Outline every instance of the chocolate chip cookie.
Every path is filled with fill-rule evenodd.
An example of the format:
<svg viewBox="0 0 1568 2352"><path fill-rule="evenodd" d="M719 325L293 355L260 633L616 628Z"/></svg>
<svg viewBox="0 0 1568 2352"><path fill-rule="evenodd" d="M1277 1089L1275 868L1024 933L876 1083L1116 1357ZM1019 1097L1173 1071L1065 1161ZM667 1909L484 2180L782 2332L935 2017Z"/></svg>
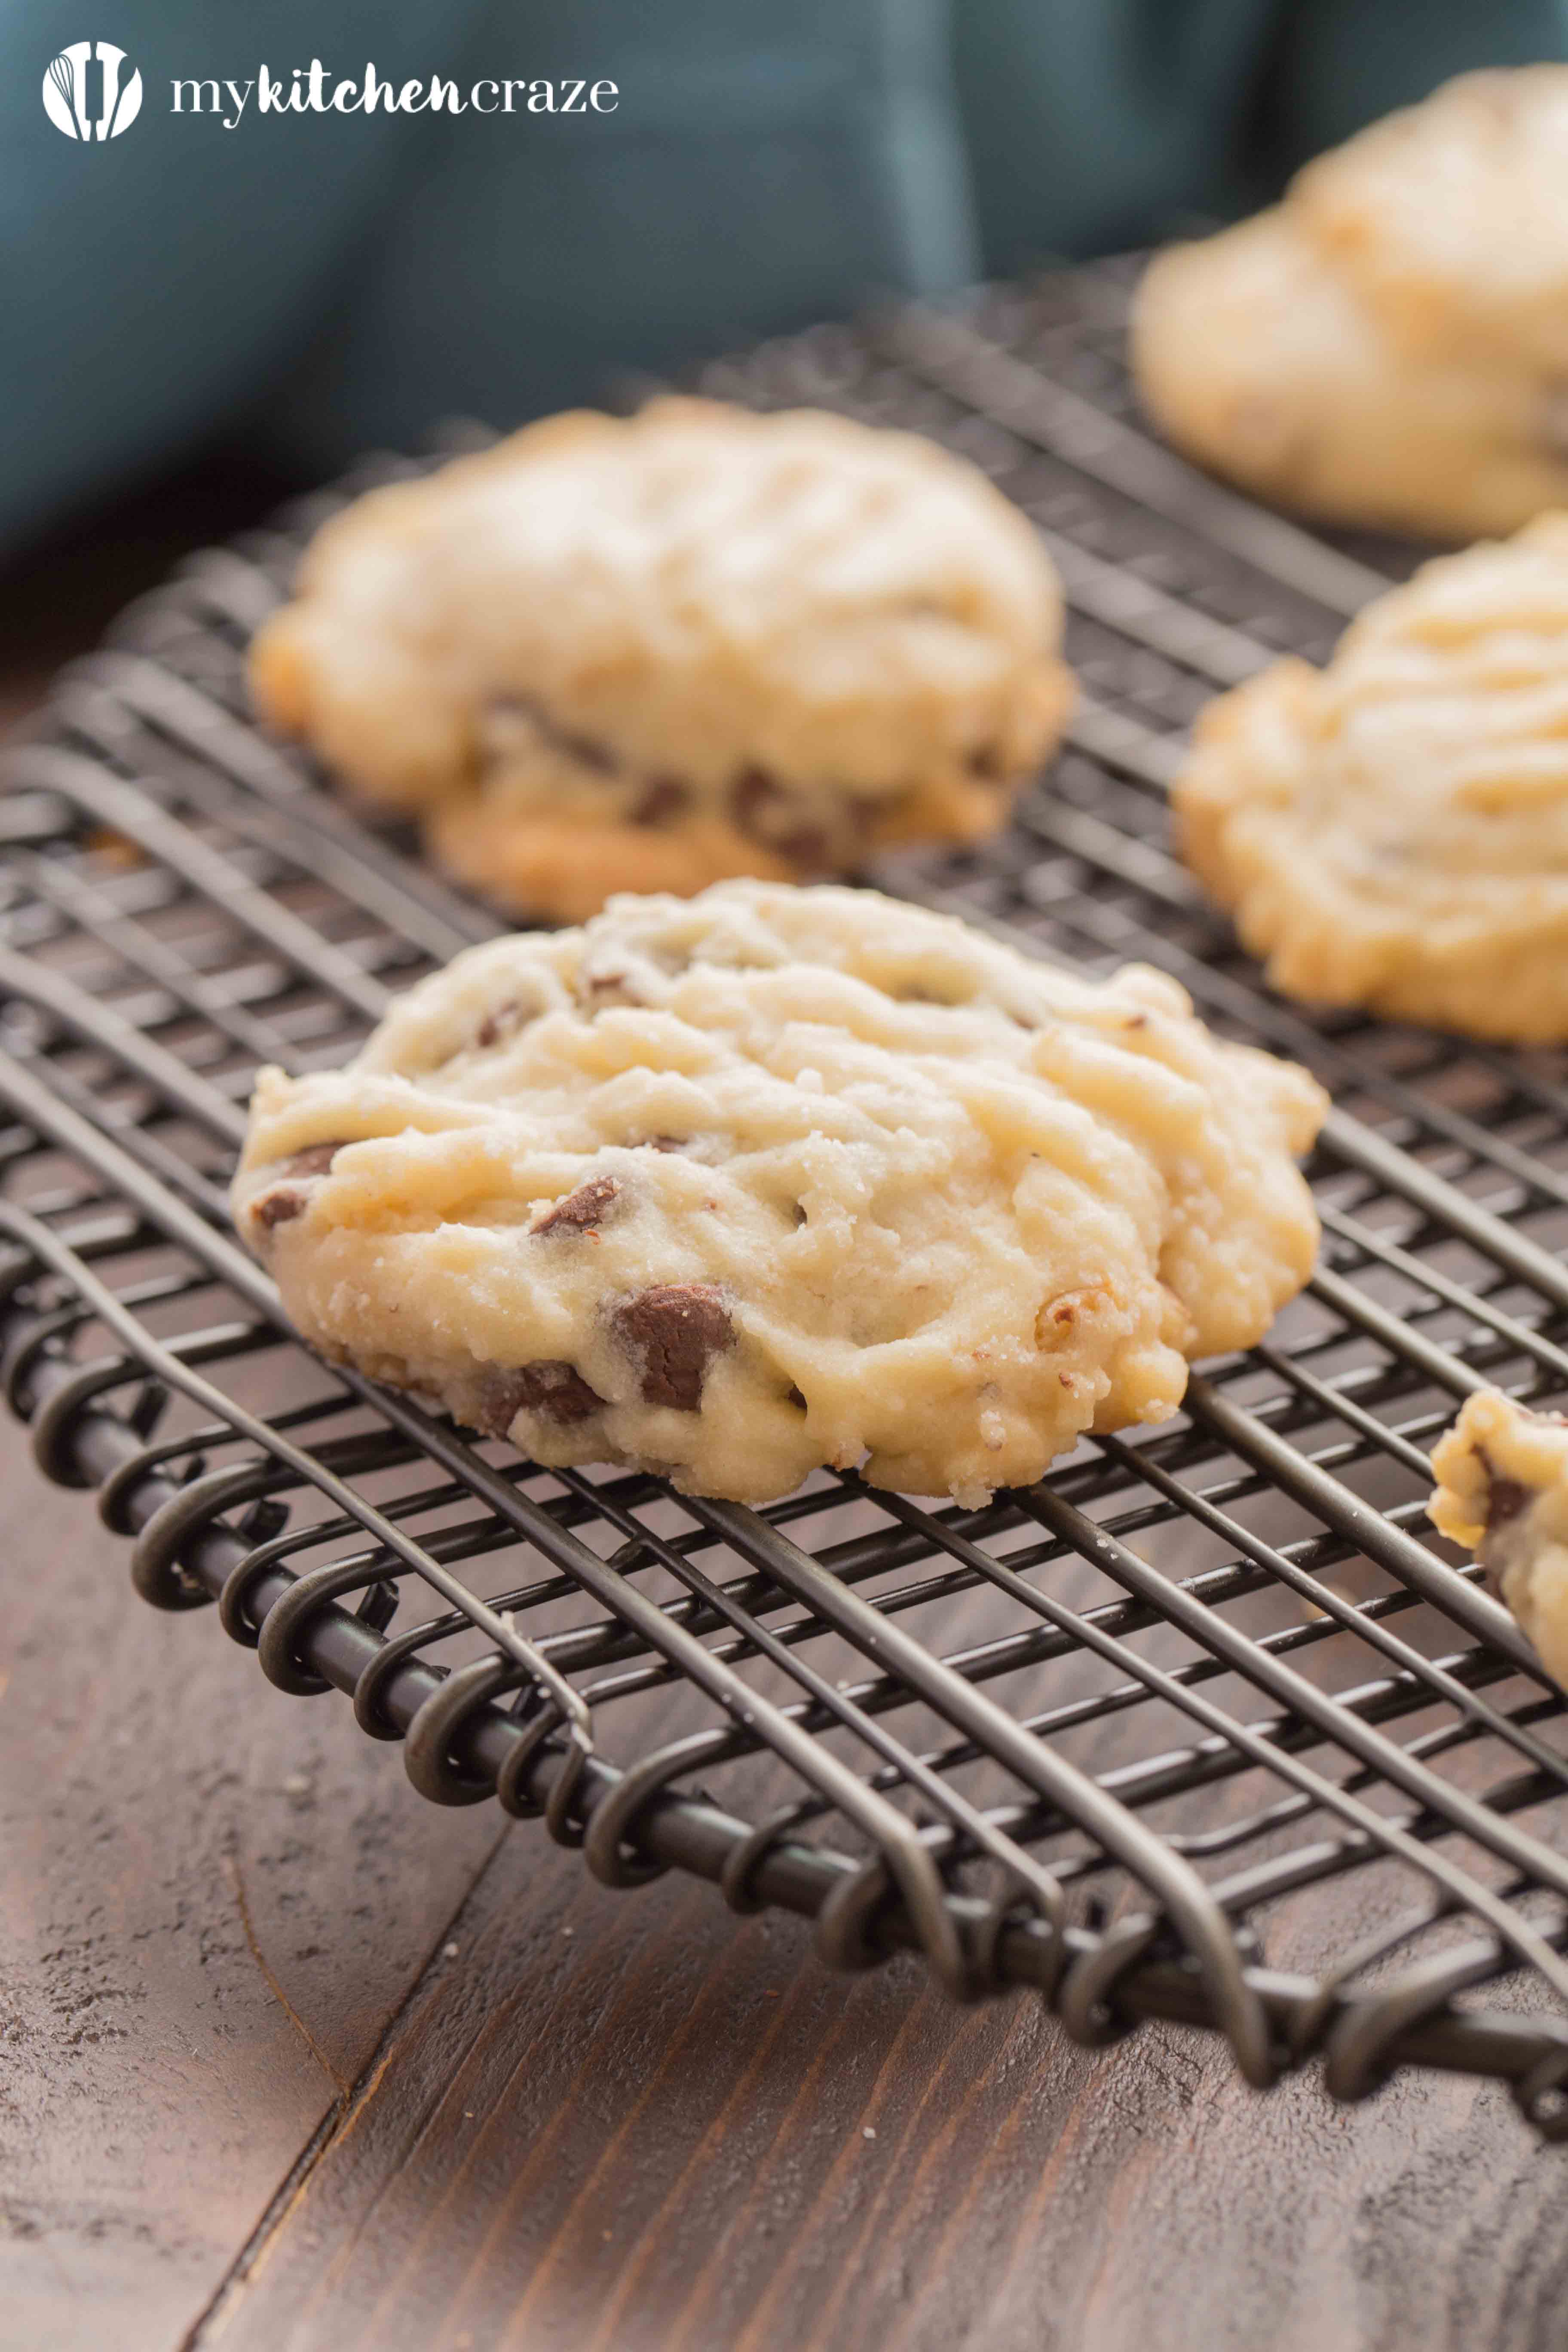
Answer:
<svg viewBox="0 0 1568 2352"><path fill-rule="evenodd" d="M1132 365L1145 409L1172 441L1201 462L1279 503L1330 520L1453 540L1510 531L1541 509L1568 503L1568 65L1470 73L1370 128L1298 173L1281 205L1205 241L1173 247L1154 259L1138 293L1132 322Z"/></svg>
<svg viewBox="0 0 1568 2352"><path fill-rule="evenodd" d="M1434 1449L1431 1465L1438 1484L1428 1510L1440 1532L1478 1555L1504 1601L1556 1680L1568 1685L1568 1423L1561 1414L1536 1412L1492 1390L1468 1398L1457 1421Z"/></svg>
<svg viewBox="0 0 1568 2352"><path fill-rule="evenodd" d="M1350 1004L1493 1039L1541 1044L1568 1039L1568 514L1541 517L1512 541L1436 560L1368 608L1348 630L1325 670L1289 657L1209 705L1173 798L1182 849L1282 991L1311 1002Z"/></svg>
<svg viewBox="0 0 1568 2352"><path fill-rule="evenodd" d="M818 1465L859 1466L874 1484L970 1501L1036 1476L1085 1431L1169 1417L1182 1400L1189 1357L1248 1345L1310 1274L1318 1226L1293 1155L1310 1143L1326 1105L1317 1084L1294 1066L1210 1035L1173 982L1138 967L1100 982L1043 966L953 920L866 892L746 882L720 885L694 899L622 897L584 928L485 943L409 992L344 1071L260 1076L233 1203L239 1233L272 1269L298 1327L323 1351L429 1397L545 1464L616 1463L660 1473L691 1491L758 1502L788 1492Z"/></svg>
<svg viewBox="0 0 1568 2352"><path fill-rule="evenodd" d="M1028 522L970 465L924 439L809 411L763 415L702 400L659 399L629 421L582 412L552 418L424 479L373 491L324 527L308 552L294 597L258 635L249 667L262 715L308 740L346 785L368 803L418 814L433 856L458 879L514 912L573 921L621 888L689 893L731 875L794 879L853 872L877 849L922 841L970 842L994 830L1059 733L1072 690L1060 657L1063 605L1054 572Z"/></svg>

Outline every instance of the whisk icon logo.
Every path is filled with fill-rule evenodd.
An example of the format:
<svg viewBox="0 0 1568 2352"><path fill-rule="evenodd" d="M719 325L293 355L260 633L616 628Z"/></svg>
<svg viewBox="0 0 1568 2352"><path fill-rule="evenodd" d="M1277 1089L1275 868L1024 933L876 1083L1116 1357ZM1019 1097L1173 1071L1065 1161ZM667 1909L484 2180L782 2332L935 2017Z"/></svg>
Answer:
<svg viewBox="0 0 1568 2352"><path fill-rule="evenodd" d="M142 76L135 67L126 72L126 53L112 44L102 40L73 42L51 59L43 79L42 97L47 118L65 136L87 142L116 137L130 127L140 111L142 96Z"/></svg>

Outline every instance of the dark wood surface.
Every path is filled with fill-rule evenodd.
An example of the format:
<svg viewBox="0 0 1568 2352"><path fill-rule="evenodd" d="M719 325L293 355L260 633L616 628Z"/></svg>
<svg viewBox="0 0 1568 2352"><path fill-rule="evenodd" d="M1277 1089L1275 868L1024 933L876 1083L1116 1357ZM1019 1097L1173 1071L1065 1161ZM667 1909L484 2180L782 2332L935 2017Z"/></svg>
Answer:
<svg viewBox="0 0 1568 2352"><path fill-rule="evenodd" d="M363 1739L341 1701L282 1696L205 1614L160 1619L132 1595L125 1547L100 1529L89 1497L47 1489L9 1423L0 1433L0 2352L1557 2352L1568 2326L1568 2153L1538 2147L1492 2086L1408 2076L1360 2109L1334 2109L1311 2075L1258 2098L1207 2038L1159 2029L1089 2055L1023 1996L963 2011L943 2001L911 1962L852 1980L826 1974L796 1922L731 1919L711 1890L676 1879L612 1895L533 1826L503 1829L494 1807L443 1814L414 1796L394 1749ZM1276 1956L1307 1960L1342 1934L1357 1895L1349 1886L1279 1924ZM37 678L20 657L0 673L0 708L24 709ZM48 657L72 650L71 627L55 619Z"/></svg>
<svg viewBox="0 0 1568 2352"><path fill-rule="evenodd" d="M442 1814L414 1796L393 1749L365 1741L339 1701L277 1694L206 1614L160 1619L132 1595L124 1547L100 1529L86 1498L45 1489L7 1429L0 1843L0 2340L9 2352L876 2352L973 2345L994 2352L1266 2352L1409 2346L1428 2352L1560 2347L1568 2284L1568 2154L1538 2148L1492 2087L1414 2075L1353 2112L1332 2108L1311 2076L1257 2098L1206 2038L1155 2028L1110 2051L1084 2054L1026 1997L958 2011L908 1963L856 1979L828 1976L792 1920L731 1920L711 1890L676 1879L612 1895L531 1825L500 1832L493 1808ZM1283 1932L1304 1952L1324 1926L1304 1916Z"/></svg>

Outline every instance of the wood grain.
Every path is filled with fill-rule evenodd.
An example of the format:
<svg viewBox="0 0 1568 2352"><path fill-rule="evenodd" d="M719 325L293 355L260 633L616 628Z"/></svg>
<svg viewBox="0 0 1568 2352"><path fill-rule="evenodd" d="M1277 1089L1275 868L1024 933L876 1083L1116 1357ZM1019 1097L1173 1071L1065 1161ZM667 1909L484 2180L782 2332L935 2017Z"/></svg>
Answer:
<svg viewBox="0 0 1568 2352"><path fill-rule="evenodd" d="M361 1736L344 1711L285 1699L219 1633L212 1615L160 1620L130 1590L127 1549L99 1527L89 1497L46 1488L10 1423L0 1432L5 1556L0 1672L0 2343L30 2352L173 2345L201 2311L299 2152L363 2069L499 1834L493 1816L441 1817L416 1802L395 1763Z"/></svg>
<svg viewBox="0 0 1568 2352"><path fill-rule="evenodd" d="M1540 2351L1560 2345L1568 2252L1559 2223L1567 2158L1535 2147L1501 2095L1478 2084L1410 2076L1363 2109L1333 2109L1311 2077L1258 2099L1206 2038L1154 2028L1110 2052L1081 2053L1025 1997L963 2012L931 1990L912 1963L855 1980L829 1979L789 1921L730 1922L710 1892L670 1880L626 1897L595 1889L523 1832L496 1856L452 1929L458 1955L435 1968L395 2026L379 2070L269 2221L195 2343L232 2352L934 2352L959 2344L1010 2351L1338 2352L1338 2347Z"/></svg>

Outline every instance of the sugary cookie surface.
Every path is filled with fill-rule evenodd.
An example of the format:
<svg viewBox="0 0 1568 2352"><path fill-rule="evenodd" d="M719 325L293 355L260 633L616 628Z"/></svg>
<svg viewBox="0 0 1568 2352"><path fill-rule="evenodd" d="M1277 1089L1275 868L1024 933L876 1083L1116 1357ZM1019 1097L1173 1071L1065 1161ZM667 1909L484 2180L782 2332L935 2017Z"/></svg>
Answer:
<svg viewBox="0 0 1568 2352"><path fill-rule="evenodd" d="M1035 1476L1085 1430L1166 1418L1181 1402L1189 1357L1250 1344L1310 1272L1318 1225L1294 1156L1311 1143L1326 1105L1316 1083L1294 1066L1210 1036L1173 982L1135 967L1101 984L1048 969L955 921L861 891L729 883L691 900L622 898L582 930L519 936L476 948L408 993L345 1071L260 1078L234 1202L239 1232L273 1268L290 1314L318 1347L429 1396L546 1464L615 1462L661 1472L689 1490L753 1501L785 1494L817 1465L860 1466L876 1484L970 1500Z"/></svg>
<svg viewBox="0 0 1568 2352"><path fill-rule="evenodd" d="M1568 1423L1561 1415L1538 1413L1492 1390L1470 1397L1433 1453L1432 1465L1438 1485L1428 1509L1435 1525L1450 1539L1476 1552L1553 1678L1568 1685Z"/></svg>
<svg viewBox="0 0 1568 2352"><path fill-rule="evenodd" d="M1351 626L1325 671L1288 658L1208 706L1173 800L1183 850L1282 990L1309 1001L1365 1004L1380 1012L1494 1038L1542 1044L1568 1037L1568 515L1542 516L1508 544L1484 544L1426 565L1407 585L1379 599Z"/></svg>
<svg viewBox="0 0 1568 2352"><path fill-rule="evenodd" d="M424 479L374 491L324 527L307 554L294 600L263 626L251 653L251 687L263 715L309 740L334 772L366 801L420 813L432 855L460 879L515 910L574 920L621 888L694 890L731 874L783 879L854 871L877 848L925 839L970 841L994 830L1058 733L1070 698L1058 582L1031 527L975 468L925 440L805 410L763 416L704 400L662 399L628 421L582 412L552 418Z"/></svg>
<svg viewBox="0 0 1568 2352"><path fill-rule="evenodd" d="M1546 65L1468 74L1364 131L1300 172L1281 205L1203 242L1172 247L1150 266L1131 320L1133 363L1144 405L1167 436L1204 463L1283 504L1330 519L1455 540L1511 530L1568 493L1568 66Z"/></svg>

